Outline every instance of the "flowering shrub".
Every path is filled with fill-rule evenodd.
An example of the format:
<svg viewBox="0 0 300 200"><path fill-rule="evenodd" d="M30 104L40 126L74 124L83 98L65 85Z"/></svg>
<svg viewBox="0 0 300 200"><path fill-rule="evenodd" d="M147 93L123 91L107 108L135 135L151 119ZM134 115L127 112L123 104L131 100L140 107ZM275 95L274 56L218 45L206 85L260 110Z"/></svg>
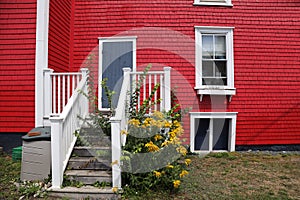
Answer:
<svg viewBox="0 0 300 200"><path fill-rule="evenodd" d="M127 134L126 144L123 148L122 165L122 177L125 193L134 193L143 192L149 190L159 190L175 192L180 188L182 178L188 175L187 167L191 161L190 159L185 159L187 152L186 148L181 144L180 137L184 131L180 121L181 117L180 112L174 112L179 105L175 105L170 111L164 112L154 111L153 113L149 113L149 106L150 106L158 102L151 102L152 97L157 89L157 85L146 100L142 104L138 110L136 104L136 99L139 95L141 85L137 82L137 86L133 96L132 103L129 107L129 113L128 130L121 130L121 134Z"/></svg>

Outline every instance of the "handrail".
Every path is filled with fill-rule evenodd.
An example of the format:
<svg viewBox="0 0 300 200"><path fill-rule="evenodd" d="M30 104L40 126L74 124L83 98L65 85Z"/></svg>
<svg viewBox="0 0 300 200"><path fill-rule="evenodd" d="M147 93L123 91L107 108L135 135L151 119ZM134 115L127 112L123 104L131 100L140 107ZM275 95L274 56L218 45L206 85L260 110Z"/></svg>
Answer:
<svg viewBox="0 0 300 200"><path fill-rule="evenodd" d="M89 104L88 100L85 96L80 94L79 91L81 91L86 94L88 89L87 83L88 77L86 70L75 91L72 95L61 113L55 114L50 114L51 134L51 145L52 167L52 188L60 188L62 184L63 178L63 174L66 167L76 141L75 131L79 129L83 121L78 118L78 116L83 118L88 115L89 109Z"/></svg>

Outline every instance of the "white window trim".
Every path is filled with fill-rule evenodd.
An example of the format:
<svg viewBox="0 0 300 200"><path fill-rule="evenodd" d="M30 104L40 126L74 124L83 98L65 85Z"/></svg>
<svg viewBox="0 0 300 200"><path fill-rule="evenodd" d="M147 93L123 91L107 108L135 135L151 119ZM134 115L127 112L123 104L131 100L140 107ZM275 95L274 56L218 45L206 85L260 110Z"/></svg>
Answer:
<svg viewBox="0 0 300 200"><path fill-rule="evenodd" d="M228 148L229 152L235 151L236 133L236 128L237 112L190 112L190 148L191 152L195 153L200 152L217 152L212 150L213 149L212 144L212 135L209 136L209 141L210 139L209 146L209 151L197 150L194 149L195 141L194 142L195 134L195 119L207 118L212 119L216 118L225 119L232 119L230 120L229 129Z"/></svg>
<svg viewBox="0 0 300 200"><path fill-rule="evenodd" d="M99 72L102 72L102 61L103 57L102 53L103 49L103 43L106 42L132 42L133 46L133 66L132 71L135 72L136 70L136 44L137 36L127 36L121 37L123 36L118 37L115 36L111 37L100 37L98 38L99 42L99 50L98 71L98 109L101 110L110 110L107 108L102 108L102 89L99 89L103 87L101 86L102 80L102 73Z"/></svg>
<svg viewBox="0 0 300 200"><path fill-rule="evenodd" d="M227 6L232 7L233 5L231 1L232 0L194 0L194 5L199 6L197 5L202 6L202 5L206 6Z"/></svg>
<svg viewBox="0 0 300 200"><path fill-rule="evenodd" d="M233 31L234 27L225 27L203 26L195 26L195 42L196 40L195 54L196 64L195 71L196 77L195 75L196 81L195 79L196 84L195 89L197 90L197 94L201 95L200 101L204 95L230 95L229 101L231 100L231 96L236 94L236 90L234 87L234 71L233 38ZM215 33L218 34L226 34L226 46L227 66L227 86L220 86L202 85L202 34L209 34Z"/></svg>

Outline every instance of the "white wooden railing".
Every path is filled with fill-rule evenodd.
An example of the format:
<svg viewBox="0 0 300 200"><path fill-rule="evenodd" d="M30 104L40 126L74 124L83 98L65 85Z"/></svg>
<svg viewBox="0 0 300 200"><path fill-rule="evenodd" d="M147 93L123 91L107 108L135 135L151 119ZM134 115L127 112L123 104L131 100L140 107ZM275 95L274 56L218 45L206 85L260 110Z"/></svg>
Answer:
<svg viewBox="0 0 300 200"><path fill-rule="evenodd" d="M129 91L133 91L135 86L130 83L136 83L143 76L143 72L130 72L130 68L123 68L124 76L121 90L116 110L115 111L116 114L110 119L111 123L111 130L112 152L112 179L113 187L121 188L121 165L120 161L121 153L121 146L124 146L126 141L126 135L121 135L121 130L127 130L127 125L128 119L126 111L126 107L128 104L130 99L130 95ZM164 67L164 71L148 72L143 80L140 95L138 98L138 103L137 107L139 108L141 103L145 100L154 88L154 87L158 82L160 85L160 89L156 91L153 97L153 102L161 98L161 102L159 107L155 104L149 108L149 113L153 110L167 111L171 109L171 100L170 79L170 75L171 67Z"/></svg>
<svg viewBox="0 0 300 200"><path fill-rule="evenodd" d="M44 94L44 119L48 119L51 113L52 114L60 114L70 98L77 87L82 77L87 75L87 69L84 68L79 71L81 72L69 72L61 73L55 72L51 69L47 68L49 69L44 69L44 89L45 93Z"/></svg>
<svg viewBox="0 0 300 200"><path fill-rule="evenodd" d="M82 69L80 74L76 73L52 73L54 72L48 74L48 81L53 81L48 84L52 85L52 91L45 95L50 95L49 98L54 100L52 102L47 104L52 106L52 111L49 115L49 119L51 127L51 141L52 173L52 188L60 188L63 180L63 174L76 141L75 131L78 130L83 122L79 117L83 118L88 115L89 109L89 103L87 98L78 92L81 91L86 94L88 89L87 81L88 77L88 69Z"/></svg>

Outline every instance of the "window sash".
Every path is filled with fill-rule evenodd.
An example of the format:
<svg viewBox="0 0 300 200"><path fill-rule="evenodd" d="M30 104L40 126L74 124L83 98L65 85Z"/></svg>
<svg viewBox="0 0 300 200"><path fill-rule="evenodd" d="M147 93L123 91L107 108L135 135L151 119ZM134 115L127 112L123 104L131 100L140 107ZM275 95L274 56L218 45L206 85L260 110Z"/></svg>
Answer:
<svg viewBox="0 0 300 200"><path fill-rule="evenodd" d="M202 69L202 85L210 85L223 86L227 86L227 54L226 35L224 34L201 34L202 50L202 65L201 63Z"/></svg>

